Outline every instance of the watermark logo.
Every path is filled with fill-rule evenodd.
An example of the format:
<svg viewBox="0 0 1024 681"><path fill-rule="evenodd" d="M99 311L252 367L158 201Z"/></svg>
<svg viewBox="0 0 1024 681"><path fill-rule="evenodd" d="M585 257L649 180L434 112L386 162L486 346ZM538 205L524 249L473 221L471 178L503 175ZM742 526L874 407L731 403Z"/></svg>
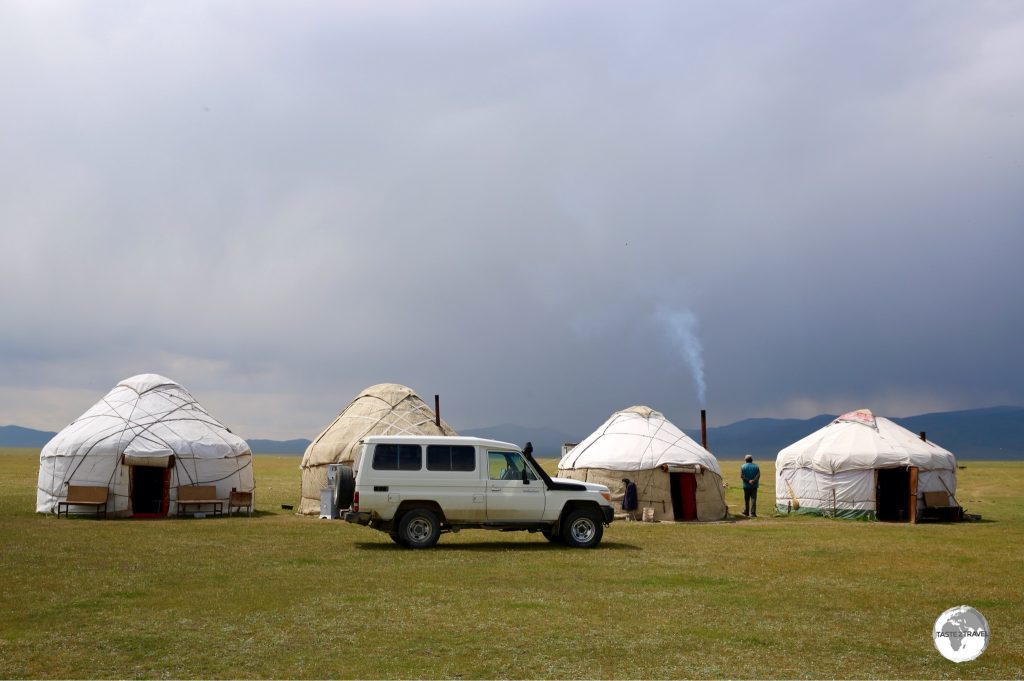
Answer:
<svg viewBox="0 0 1024 681"><path fill-rule="evenodd" d="M980 656L988 646L989 630L988 623L980 612L969 606L963 605L946 610L938 617L933 628L933 640L938 651L947 659L957 663L973 660Z"/></svg>

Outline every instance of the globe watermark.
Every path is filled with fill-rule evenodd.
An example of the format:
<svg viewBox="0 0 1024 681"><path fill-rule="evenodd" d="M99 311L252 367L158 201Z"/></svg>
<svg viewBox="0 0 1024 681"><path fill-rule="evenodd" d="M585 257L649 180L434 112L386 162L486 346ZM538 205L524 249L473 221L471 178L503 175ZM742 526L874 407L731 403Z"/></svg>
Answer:
<svg viewBox="0 0 1024 681"><path fill-rule="evenodd" d="M961 605L947 610L938 617L933 628L933 640L938 651L947 659L957 663L973 660L980 656L988 646L989 630L988 623L980 612L967 605Z"/></svg>

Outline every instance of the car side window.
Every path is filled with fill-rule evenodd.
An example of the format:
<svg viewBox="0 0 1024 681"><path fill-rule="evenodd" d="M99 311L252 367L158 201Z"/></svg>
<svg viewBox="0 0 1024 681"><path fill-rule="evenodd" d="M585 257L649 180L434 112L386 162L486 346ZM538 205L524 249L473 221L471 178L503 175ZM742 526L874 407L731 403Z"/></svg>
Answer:
<svg viewBox="0 0 1024 681"><path fill-rule="evenodd" d="M427 445L427 470L434 471L471 472L476 469L476 451L474 446Z"/></svg>
<svg viewBox="0 0 1024 681"><path fill-rule="evenodd" d="M525 469L528 481L538 479L532 468L527 465L522 455L518 452L498 451L488 451L488 475L490 480L521 480Z"/></svg>
<svg viewBox="0 0 1024 681"><path fill-rule="evenodd" d="M422 469L422 448L418 445L396 444L379 444L375 446L372 464L372 468L376 470L399 470L406 471Z"/></svg>

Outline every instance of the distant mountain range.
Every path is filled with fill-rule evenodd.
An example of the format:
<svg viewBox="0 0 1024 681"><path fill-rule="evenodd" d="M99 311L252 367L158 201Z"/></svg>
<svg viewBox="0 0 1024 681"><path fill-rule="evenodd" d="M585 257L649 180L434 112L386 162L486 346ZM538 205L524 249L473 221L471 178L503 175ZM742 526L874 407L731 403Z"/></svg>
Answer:
<svg viewBox="0 0 1024 681"><path fill-rule="evenodd" d="M11 425L9 426L0 426L0 447L42 448L56 433L40 431Z"/></svg>
<svg viewBox="0 0 1024 681"><path fill-rule="evenodd" d="M950 450L960 459L978 459L995 460L1024 458L1024 407L1003 406L989 408L926 414L892 420L915 433L925 431L927 438ZM715 455L724 459L738 458L748 453L760 459L774 459L779 450L830 423L837 416L824 414L807 419L777 419L761 418L747 419L728 425L708 428L708 447ZM570 434L550 428L533 428L511 424L504 424L490 427L463 429L459 434L505 441L520 445L532 442L537 456L559 458L563 442L577 443L590 433ZM0 426L0 447L40 448L56 434L15 426ZM255 454L302 454L311 442L305 439L279 440L255 439L247 441ZM683 431L699 442L700 434L699 427L685 427Z"/></svg>
<svg viewBox="0 0 1024 681"><path fill-rule="evenodd" d="M890 417L893 421L915 433L925 432L928 439L953 452L958 458L991 460L1024 458L1024 407L1001 406L989 408L926 414L902 418ZM708 447L716 456L727 459L740 457L748 453L762 459L769 458L774 459L780 450L830 423L837 415L822 414L808 419L747 419L728 425L708 429ZM699 427L684 430L699 441Z"/></svg>
<svg viewBox="0 0 1024 681"><path fill-rule="evenodd" d="M263 439L246 440L254 454L287 454L302 455L312 441L305 439L295 439L282 441Z"/></svg>

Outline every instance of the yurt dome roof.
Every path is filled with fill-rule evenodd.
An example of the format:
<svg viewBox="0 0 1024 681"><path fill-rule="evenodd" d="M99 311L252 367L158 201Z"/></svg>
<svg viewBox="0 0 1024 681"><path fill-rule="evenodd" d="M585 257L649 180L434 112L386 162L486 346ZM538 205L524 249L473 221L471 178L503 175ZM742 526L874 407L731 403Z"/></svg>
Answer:
<svg viewBox="0 0 1024 681"><path fill-rule="evenodd" d="M394 383L383 383L364 388L311 443L304 454L301 467L320 466L341 461L352 461L359 441L367 435L400 435L405 434L456 435L455 431L442 419L440 427L435 424L435 414L410 387Z"/></svg>
<svg viewBox="0 0 1024 681"><path fill-rule="evenodd" d="M114 456L138 454L147 456L174 455L179 458L228 458L250 453L248 444L207 412L186 389L171 379L155 374L141 374L123 380L81 416L59 432L42 450L41 456Z"/></svg>
<svg viewBox="0 0 1024 681"><path fill-rule="evenodd" d="M956 462L953 454L935 443L921 440L919 436L886 418L875 416L870 409L859 409L842 415L826 426L781 450L776 461L776 469L807 468L826 473L907 466L915 466L923 470L956 470Z"/></svg>
<svg viewBox="0 0 1024 681"><path fill-rule="evenodd" d="M717 459L707 450L684 433L661 413L647 406L637 405L617 412L583 441L565 454L559 464L559 469L574 469L591 468L628 471L646 470L662 466L684 466L701 465L721 475Z"/></svg>

